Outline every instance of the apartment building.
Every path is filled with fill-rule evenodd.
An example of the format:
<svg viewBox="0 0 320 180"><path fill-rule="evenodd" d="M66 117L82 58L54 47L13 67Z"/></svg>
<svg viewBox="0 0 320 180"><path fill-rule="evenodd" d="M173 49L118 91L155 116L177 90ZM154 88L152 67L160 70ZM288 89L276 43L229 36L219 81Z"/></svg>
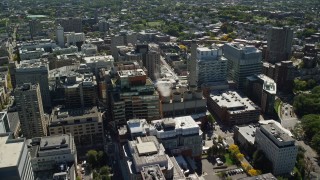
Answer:
<svg viewBox="0 0 320 180"><path fill-rule="evenodd" d="M281 28L277 27L273 27L267 30L267 45L266 58L265 56L266 61L272 64L278 63L278 62L290 60L289 59L291 55L291 51L293 38L293 30L288 27L283 27Z"/></svg>
<svg viewBox="0 0 320 180"><path fill-rule="evenodd" d="M17 66L15 70L15 79L16 85L20 85L24 83L34 83L32 84L38 83L40 88L41 94L42 104L45 109L49 109L51 106L51 99L49 87L48 76L49 69L48 68L48 64L46 60L39 59L35 59L33 60L25 61L21 61Z"/></svg>
<svg viewBox="0 0 320 180"><path fill-rule="evenodd" d="M40 86L37 84L30 84L25 83L15 89L14 95L16 102L17 109L20 121L22 133L24 137L29 138L46 136L47 134L47 123L44 114L42 103L40 90Z"/></svg>

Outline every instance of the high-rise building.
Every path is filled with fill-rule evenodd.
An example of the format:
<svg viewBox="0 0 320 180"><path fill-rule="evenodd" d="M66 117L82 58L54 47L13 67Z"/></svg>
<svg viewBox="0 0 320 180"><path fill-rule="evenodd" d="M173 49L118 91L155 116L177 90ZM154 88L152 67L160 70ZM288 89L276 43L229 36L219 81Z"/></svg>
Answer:
<svg viewBox="0 0 320 180"><path fill-rule="evenodd" d="M65 45L64 34L64 28L60 25L57 26L56 35L58 47L59 45L62 49Z"/></svg>
<svg viewBox="0 0 320 180"><path fill-rule="evenodd" d="M262 112L270 115L274 114L275 110L274 109L274 105L277 88L277 86L273 79L272 79L265 75L261 74L257 75L255 75L247 77L245 91L246 95L254 102L260 106Z"/></svg>
<svg viewBox="0 0 320 180"><path fill-rule="evenodd" d="M149 77L153 80L159 78L160 74L160 53L155 51L148 51L146 54L145 62L144 65L146 68L148 72L148 77Z"/></svg>
<svg viewBox="0 0 320 180"><path fill-rule="evenodd" d="M35 180L34 175L31 164L30 155L27 148L27 144L24 138L14 139L13 138L10 134L0 134L0 169L1 179L20 180Z"/></svg>
<svg viewBox="0 0 320 180"><path fill-rule="evenodd" d="M197 50L196 70L198 75L198 79L197 81L199 86L206 83L219 82L225 82L227 77L227 60L226 58L222 56L222 50L217 47L212 48L202 47L198 47Z"/></svg>
<svg viewBox="0 0 320 180"><path fill-rule="evenodd" d="M32 39L36 36L37 36L39 31L40 23L38 20L34 19L33 19L29 21L29 25L31 38Z"/></svg>
<svg viewBox="0 0 320 180"><path fill-rule="evenodd" d="M279 28L277 27L273 27L268 30L267 35L267 44L266 61L273 64L278 62L285 61L289 60L291 54L291 50L293 37L293 30L288 27Z"/></svg>
<svg viewBox="0 0 320 180"><path fill-rule="evenodd" d="M256 74L260 74L261 73L262 65L262 55L261 51L256 48L253 46L245 45L234 43L228 43L223 46L224 53L224 58L225 56L228 60L228 78L236 83L237 88L241 90L242 89L244 88L244 84L246 79L246 77Z"/></svg>
<svg viewBox="0 0 320 180"><path fill-rule="evenodd" d="M52 108L51 107L51 100L49 87L48 78L48 65L46 62L42 62L39 60L31 60L29 61L23 61L18 64L16 70L15 68L15 73L16 85L20 85L26 83L34 83L32 84L38 83L40 87L42 103L40 104L46 109Z"/></svg>
<svg viewBox="0 0 320 180"><path fill-rule="evenodd" d="M272 174L277 175L289 174L293 169L295 165L297 153L298 153L298 148L295 144L295 140L287 134L291 132L289 132L280 125L276 123L272 123L274 124L270 124L262 125L256 129L255 142L257 144L257 148L263 151L267 158L271 161L272 165Z"/></svg>
<svg viewBox="0 0 320 180"><path fill-rule="evenodd" d="M42 103L40 90L40 86L37 84L28 84L26 83L16 88L14 93L17 106L17 109L20 121L22 133L24 137L29 138L46 136L47 134L47 129L46 125L47 125L44 114Z"/></svg>
<svg viewBox="0 0 320 180"><path fill-rule="evenodd" d="M56 74L56 87L55 91L58 92L63 92L56 95L64 99L64 103L67 108L72 108L91 107L96 105L97 103L97 97L96 99L97 91L97 84L95 78L95 76L91 73L85 73L83 74L72 71L68 72Z"/></svg>
<svg viewBox="0 0 320 180"><path fill-rule="evenodd" d="M56 19L57 24L59 24L64 28L64 32L72 32L79 33L83 31L82 28L82 19L80 18L75 18L69 17L71 18L60 18Z"/></svg>
<svg viewBox="0 0 320 180"><path fill-rule="evenodd" d="M198 75L197 57L197 46L196 41L192 41L191 46L191 54L188 65L189 71L189 75L188 80L189 86L197 86L198 82Z"/></svg>
<svg viewBox="0 0 320 180"><path fill-rule="evenodd" d="M143 118L149 120L160 119L160 108L159 95L155 89L153 83L149 77L148 79L145 72L141 69L135 69L133 70L122 70L118 71L115 78L111 79L111 83L108 87L110 94L110 115L113 120L111 124L115 127L119 124L124 125L128 119L137 118Z"/></svg>

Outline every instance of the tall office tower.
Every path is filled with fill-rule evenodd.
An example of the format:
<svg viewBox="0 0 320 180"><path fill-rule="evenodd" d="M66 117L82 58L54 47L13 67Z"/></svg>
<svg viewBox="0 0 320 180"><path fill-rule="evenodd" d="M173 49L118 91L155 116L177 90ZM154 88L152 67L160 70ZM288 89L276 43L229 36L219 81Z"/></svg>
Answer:
<svg viewBox="0 0 320 180"><path fill-rule="evenodd" d="M115 60L116 62L118 59L118 51L117 46L124 46L129 44L134 45L137 43L137 34L133 32L132 32L122 31L124 32L120 32L120 34L112 36L111 39L111 53Z"/></svg>
<svg viewBox="0 0 320 180"><path fill-rule="evenodd" d="M262 52L253 46L239 44L233 43L228 43L223 46L224 53L224 58L225 56L228 60L228 78L236 83L237 88L241 90L242 88L243 90L246 78L247 77L255 74L259 74L261 73L262 65Z"/></svg>
<svg viewBox="0 0 320 180"><path fill-rule="evenodd" d="M39 29L39 21L35 19L33 19L29 21L29 25L31 38L32 39L36 36L38 35Z"/></svg>
<svg viewBox="0 0 320 180"><path fill-rule="evenodd" d="M64 28L60 25L58 25L57 28L56 35L58 47L59 45L62 49L65 45L64 36Z"/></svg>
<svg viewBox="0 0 320 180"><path fill-rule="evenodd" d="M51 108L51 100L49 87L48 78L48 66L45 62L41 62L38 60L31 60L29 61L23 61L19 64L15 70L15 74L16 84L17 86L22 84L25 83L39 83L41 92L42 100L42 104L46 110Z"/></svg>
<svg viewBox="0 0 320 180"><path fill-rule="evenodd" d="M99 30L100 32L104 32L104 33L109 30L109 23L104 19L102 20L100 20L98 24L99 24Z"/></svg>
<svg viewBox="0 0 320 180"><path fill-rule="evenodd" d="M267 33L267 44L266 61L273 64L278 62L285 61L289 59L291 54L291 50L293 37L293 30L288 27L278 28L279 27L274 27L270 29L269 29Z"/></svg>
<svg viewBox="0 0 320 180"><path fill-rule="evenodd" d="M83 31L82 26L82 19L80 18L75 18L69 17L71 18L60 18L56 19L56 23L61 25L64 29L64 32L73 32L78 33Z"/></svg>
<svg viewBox="0 0 320 180"><path fill-rule="evenodd" d="M189 62L188 64L189 72L188 83L189 81L189 86L196 86L198 84L197 79L198 81L198 76L197 71L198 73L197 64L197 46L196 41L192 41L191 46L191 56L188 62Z"/></svg>
<svg viewBox="0 0 320 180"><path fill-rule="evenodd" d="M148 71L148 77L149 77L153 80L154 80L160 77L160 53L155 51L148 51L148 53L146 55L145 62L143 63Z"/></svg>
<svg viewBox="0 0 320 180"><path fill-rule="evenodd" d="M40 90L40 86L37 84L26 83L16 88L14 93L16 102L17 102L17 109L20 121L21 127L22 132L24 136L28 139L35 137L39 137L46 136L47 134L46 123L43 110Z"/></svg>
<svg viewBox="0 0 320 180"><path fill-rule="evenodd" d="M223 82L226 81L227 75L227 60L226 58L222 56L222 49L220 49L216 47L212 48L202 47L198 47L197 50L197 55L196 64L197 68L196 68L198 76L198 86L200 86L205 83L219 82Z"/></svg>
<svg viewBox="0 0 320 180"><path fill-rule="evenodd" d="M12 135L10 134L0 134L0 171L1 179L10 180L34 180L34 176L32 168L30 159L30 155L27 148L27 144L24 138L15 139L14 140Z"/></svg>
<svg viewBox="0 0 320 180"><path fill-rule="evenodd" d="M257 144L257 148L263 151L267 158L271 161L272 165L272 173L275 175L289 174L293 169L295 165L297 153L298 153L298 148L295 144L295 140L290 136L288 134L288 130L284 129L280 124L273 123L275 124L270 124L262 125L258 128L256 130L255 140L255 144Z"/></svg>

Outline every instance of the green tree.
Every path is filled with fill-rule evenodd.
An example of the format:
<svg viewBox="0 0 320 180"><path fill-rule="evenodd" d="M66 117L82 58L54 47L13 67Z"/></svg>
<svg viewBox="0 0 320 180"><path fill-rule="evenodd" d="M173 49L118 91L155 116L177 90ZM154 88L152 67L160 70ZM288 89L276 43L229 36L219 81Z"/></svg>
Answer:
<svg viewBox="0 0 320 180"><path fill-rule="evenodd" d="M87 157L88 163L89 163L91 167L97 167L98 163L97 156L98 156L98 152L95 150L89 150L86 155Z"/></svg>

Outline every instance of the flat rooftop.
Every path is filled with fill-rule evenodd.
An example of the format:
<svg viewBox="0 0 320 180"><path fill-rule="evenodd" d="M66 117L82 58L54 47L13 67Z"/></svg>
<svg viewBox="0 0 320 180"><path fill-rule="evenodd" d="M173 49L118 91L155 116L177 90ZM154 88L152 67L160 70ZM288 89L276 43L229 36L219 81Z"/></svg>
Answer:
<svg viewBox="0 0 320 180"><path fill-rule="evenodd" d="M260 125L262 126L260 128L264 129L266 131L271 135L275 137L275 139L276 139L280 142L291 142L295 140L290 136L289 135L286 131L284 131L282 127L279 127L279 125L275 123L271 123L270 124Z"/></svg>
<svg viewBox="0 0 320 180"><path fill-rule="evenodd" d="M256 129L254 126L250 125L246 126L239 126L235 127L238 128L239 133L249 142L252 144L254 144L255 139L255 135Z"/></svg>
<svg viewBox="0 0 320 180"><path fill-rule="evenodd" d="M95 106L91 108L83 108L69 109L65 109L57 107L54 109L51 118L52 116L52 122L57 122L61 121L74 120L78 117L82 117L80 118L83 119L91 117L95 117L99 116L99 112L97 107Z"/></svg>
<svg viewBox="0 0 320 180"><path fill-rule="evenodd" d="M148 142L144 142L138 143L136 146L139 154L141 157L141 155L157 153L158 151L157 147L156 147L154 142L152 141Z"/></svg>
<svg viewBox="0 0 320 180"><path fill-rule="evenodd" d="M51 149L64 148L69 146L62 146L65 145L69 145L70 143L70 136L66 134L62 134L62 135L49 136L45 137L41 137L40 148L40 150Z"/></svg>
<svg viewBox="0 0 320 180"><path fill-rule="evenodd" d="M7 143L8 138L7 134L6 136L0 135L0 168L15 166L17 165L24 145L24 140L21 139L21 141Z"/></svg>
<svg viewBox="0 0 320 180"><path fill-rule="evenodd" d="M220 107L226 107L230 113L241 113L239 112L246 111L257 110L260 108L252 102L249 98L241 95L238 92L234 91L224 91L222 92L213 92L210 94L210 98L216 102Z"/></svg>

